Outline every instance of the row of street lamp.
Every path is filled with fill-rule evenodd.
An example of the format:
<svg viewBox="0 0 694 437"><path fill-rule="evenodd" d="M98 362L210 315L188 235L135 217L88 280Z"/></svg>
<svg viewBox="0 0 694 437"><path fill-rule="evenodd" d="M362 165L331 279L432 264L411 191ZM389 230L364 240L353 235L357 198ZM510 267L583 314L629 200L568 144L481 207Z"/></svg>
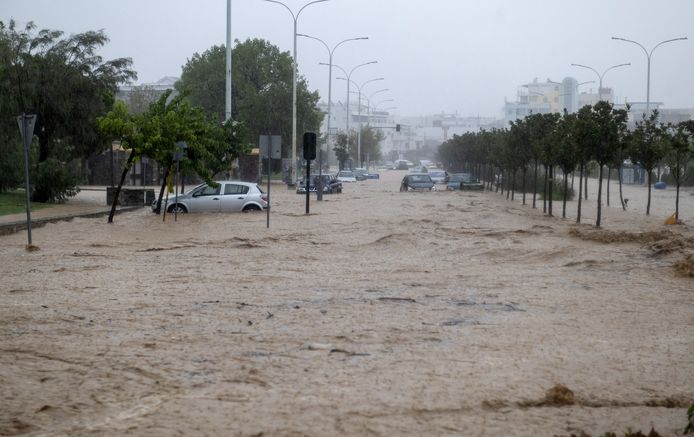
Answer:
<svg viewBox="0 0 694 437"><path fill-rule="evenodd" d="M359 160L361 156L361 97L362 89L367 83L384 80L385 79L381 77L365 81L360 85L351 80L352 73L359 68L368 65L377 63L377 61L371 61L360 64L352 68L349 72L340 66L333 64L333 55L336 49L343 44L351 41L368 40L366 36L345 39L335 44L332 48L323 40L314 36L297 33L297 24L299 16L304 9L311 5L328 1L329 0L317 0L311 1L302 6L296 14L285 4L277 0L262 0L267 2L279 4L288 10L292 16L294 25L293 41L294 45L293 58L293 76L292 85L293 89L292 108L292 152L291 177L293 178L295 174L296 156L296 140L297 136L296 127L297 120L296 111L296 86L297 64L297 37L302 37L318 41L325 47L328 52L329 58L329 63L318 63L321 65L326 65L329 67L327 128L328 138L329 140L331 131L332 91L332 67L334 66L342 71L346 77L342 78L337 78L347 81L347 105L346 130L349 131L350 111L350 85L354 84L359 91L359 119L358 148L357 155ZM319 172L322 172L322 161L319 167ZM322 148L321 150L321 161L322 159ZM378 91L386 91L387 89Z"/></svg>
<svg viewBox="0 0 694 437"><path fill-rule="evenodd" d="M619 40L635 44L642 48L647 57L647 81L646 104L646 114L650 115L650 79L651 57L656 48L666 43L689 39L686 37L682 37L665 40L658 43L649 51L641 44L635 41L623 38L613 36L611 40ZM599 87L598 91L599 95L599 100L602 100L603 76L609 71L616 68L631 65L631 63L625 63L614 65L606 69L601 73L597 70L589 66L581 64L577 64L571 63L572 66L580 67L592 70L599 78Z"/></svg>
<svg viewBox="0 0 694 437"><path fill-rule="evenodd" d="M313 0L303 5L296 13L283 2L276 0L262 0L267 2L279 4L288 10L293 20L293 68L292 91L292 151L291 178L295 176L297 127L296 92L297 62L297 37L299 36L315 40L323 44L328 51L329 63L319 63L329 67L328 98L328 114L327 126L328 138L330 138L331 128L332 92L332 67L334 66L342 71L346 77L338 78L347 81L347 105L346 130L349 131L350 111L350 85L353 84L358 88L359 100L358 104L359 110L358 160L361 156L361 98L362 88L368 83L385 80L381 77L368 80L359 85L351 79L352 73L359 68L368 65L378 63L374 60L360 64L352 68L349 72L340 66L333 64L333 55L336 49L343 44L351 41L368 40L366 36L345 39L337 43L331 48L326 42L319 38L305 34L297 33L297 25L299 17L302 11L311 5L325 2L329 0ZM231 118L231 57L230 53L231 47L231 0L227 0L227 57L226 74L227 78L226 99L226 119ZM687 40L687 36L665 40L658 43L649 51L641 44L632 40L613 36L612 39L636 44L643 50L647 57L647 80L646 103L646 114L650 114L650 79L651 57L656 48L666 43L683 40ZM631 63L616 64L606 69L601 73L595 68L582 64L570 64L577 67L589 69L597 75L599 80L598 98L602 101L603 78L608 71L621 67L631 65ZM369 115L371 111L370 100L376 93L388 91L387 88L375 92L368 98L369 104Z"/></svg>

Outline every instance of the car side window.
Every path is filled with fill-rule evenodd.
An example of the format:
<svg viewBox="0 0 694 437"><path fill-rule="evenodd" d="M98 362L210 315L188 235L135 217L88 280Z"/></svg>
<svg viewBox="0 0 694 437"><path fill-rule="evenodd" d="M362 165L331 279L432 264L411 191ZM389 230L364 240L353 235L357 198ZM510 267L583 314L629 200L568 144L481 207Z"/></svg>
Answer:
<svg viewBox="0 0 694 437"><path fill-rule="evenodd" d="M244 185L232 184L227 184L226 183L224 195L230 195L247 194L249 190L249 187Z"/></svg>
<svg viewBox="0 0 694 437"><path fill-rule="evenodd" d="M221 187L219 184L217 187L207 186L198 192L199 197L200 196L207 196L218 195L220 192Z"/></svg>

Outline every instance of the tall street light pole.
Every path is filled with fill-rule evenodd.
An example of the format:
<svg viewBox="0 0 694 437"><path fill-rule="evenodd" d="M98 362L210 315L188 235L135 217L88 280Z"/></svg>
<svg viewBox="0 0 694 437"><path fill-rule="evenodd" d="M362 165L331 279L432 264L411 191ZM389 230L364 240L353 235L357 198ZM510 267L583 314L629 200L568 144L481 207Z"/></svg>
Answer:
<svg viewBox="0 0 694 437"><path fill-rule="evenodd" d="M362 129L361 104L361 96L363 87L369 83L384 80L383 76L365 81L361 85L355 84L358 90L358 116L359 120L358 141L358 147L357 160L360 168L362 167L361 148L361 133ZM348 85L351 81L348 79L344 79L348 81Z"/></svg>
<svg viewBox="0 0 694 437"><path fill-rule="evenodd" d="M328 62L329 70L328 110L327 129L327 134L326 149L328 146L330 137L331 121L331 110L332 104L331 99L332 69L333 63L332 63L334 51L341 45L349 41L363 40L367 40L369 37L358 37L346 39L341 41L335 45L332 49L321 39L311 36L304 34L297 34L300 36L307 38L313 39L320 42L325 46L328 51L329 55L329 64Z"/></svg>
<svg viewBox="0 0 694 437"><path fill-rule="evenodd" d="M349 132L349 122L351 117L350 104L350 88L351 76L354 71L359 68L366 65L374 64L379 61L371 61L364 63L360 64L351 69L349 73L343 68L338 65L334 64L332 65L340 70L345 74L347 83L347 100L346 104L347 108L346 127L346 131ZM327 65L329 64L321 63L321 65Z"/></svg>
<svg viewBox="0 0 694 437"><path fill-rule="evenodd" d="M368 98L366 98L367 102L367 119L370 123L371 107L371 103L373 96L380 93L390 91L390 89L388 88L384 88L376 91L370 94Z"/></svg>
<svg viewBox="0 0 694 437"><path fill-rule="evenodd" d="M293 185L295 176L296 164L297 119L297 114L296 110L297 102L296 80L297 76L297 21L302 11L307 7L313 4L329 1L327 0L314 0L302 6L296 14L285 4L276 0L262 0L264 1L278 4L286 8L290 13L293 19L293 68L292 91L292 162L290 168L290 172L289 185Z"/></svg>
<svg viewBox="0 0 694 437"><path fill-rule="evenodd" d="M647 57L647 80L646 113L650 117L650 76L651 60L651 56L656 48L666 43L676 41L683 40L687 40L687 37L683 37L675 38L663 41L657 44L652 48L650 52L641 44L635 41L623 38L613 36L612 39L615 40L619 40L632 43L638 45L643 50Z"/></svg>
<svg viewBox="0 0 694 437"><path fill-rule="evenodd" d="M227 0L226 23L226 84L225 107L225 122L231 119L232 115L232 48L231 25L231 0Z"/></svg>
<svg viewBox="0 0 694 437"><path fill-rule="evenodd" d="M575 66L584 68L592 70L598 76L599 80L599 101L603 100L602 99L603 78L606 73L611 70L619 67L632 65L629 63L625 63L614 65L608 68L601 74L593 68L585 65L572 63L571 66Z"/></svg>

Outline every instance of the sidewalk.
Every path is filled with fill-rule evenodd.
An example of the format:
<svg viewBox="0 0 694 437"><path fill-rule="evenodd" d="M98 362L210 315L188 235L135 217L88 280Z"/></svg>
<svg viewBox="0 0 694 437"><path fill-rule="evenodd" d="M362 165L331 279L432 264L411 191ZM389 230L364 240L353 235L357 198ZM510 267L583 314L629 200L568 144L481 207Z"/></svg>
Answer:
<svg viewBox="0 0 694 437"><path fill-rule="evenodd" d="M97 217L104 216L110 213L111 206L106 204L106 191L105 187L82 187L80 193L63 204L56 204L31 212L31 222L32 228L39 227L52 222L70 220L76 217ZM0 236L14 233L23 230L27 229L26 212L16 214L4 215L0 216ZM133 210L141 207L118 207L116 213Z"/></svg>

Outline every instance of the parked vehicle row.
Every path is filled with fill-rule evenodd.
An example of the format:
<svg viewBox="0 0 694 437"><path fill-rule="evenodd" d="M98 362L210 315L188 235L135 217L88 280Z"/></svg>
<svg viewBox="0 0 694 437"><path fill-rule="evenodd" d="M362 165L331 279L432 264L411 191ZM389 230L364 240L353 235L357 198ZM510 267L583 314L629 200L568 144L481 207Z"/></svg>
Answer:
<svg viewBox="0 0 694 437"><path fill-rule="evenodd" d="M311 180L309 186L309 192L317 192L320 183L322 180L322 190L324 194L342 193L343 188L342 183L334 174L323 174L321 175L311 175ZM305 178L302 179L297 182L297 194L306 194Z"/></svg>

